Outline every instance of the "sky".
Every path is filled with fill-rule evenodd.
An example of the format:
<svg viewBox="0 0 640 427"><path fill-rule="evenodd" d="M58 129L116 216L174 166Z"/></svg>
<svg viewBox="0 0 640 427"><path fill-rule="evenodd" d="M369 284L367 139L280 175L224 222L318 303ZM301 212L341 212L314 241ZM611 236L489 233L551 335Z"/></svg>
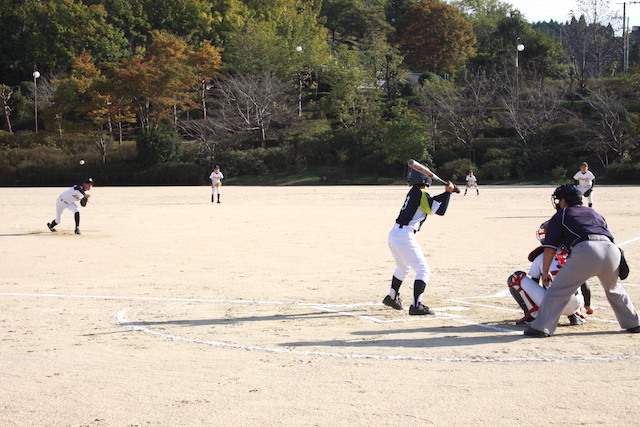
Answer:
<svg viewBox="0 0 640 427"><path fill-rule="evenodd" d="M575 0L504 0L505 3L509 3L522 12L526 20L530 22L547 21L552 19L560 22L564 22L570 19L570 11L575 9L577 13ZM636 4L631 1L626 1L626 14L629 20L630 27L636 26L640 26L640 3ZM624 0L610 0L609 5L611 13L618 13L622 18ZM621 27L621 19L619 26Z"/></svg>

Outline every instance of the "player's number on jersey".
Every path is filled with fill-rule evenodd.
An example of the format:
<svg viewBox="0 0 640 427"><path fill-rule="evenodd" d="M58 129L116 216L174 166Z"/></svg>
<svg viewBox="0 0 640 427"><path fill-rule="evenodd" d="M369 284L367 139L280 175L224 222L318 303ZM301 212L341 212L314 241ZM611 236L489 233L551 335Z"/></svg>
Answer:
<svg viewBox="0 0 640 427"><path fill-rule="evenodd" d="M407 208L409 200L410 200L410 196L407 196L404 204L402 208L401 209L401 210L405 210Z"/></svg>

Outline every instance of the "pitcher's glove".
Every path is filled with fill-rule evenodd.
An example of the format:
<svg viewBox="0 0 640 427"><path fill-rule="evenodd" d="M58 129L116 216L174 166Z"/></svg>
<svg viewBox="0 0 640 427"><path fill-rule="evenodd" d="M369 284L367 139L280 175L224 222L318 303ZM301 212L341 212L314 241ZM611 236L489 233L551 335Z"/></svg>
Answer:
<svg viewBox="0 0 640 427"><path fill-rule="evenodd" d="M590 189L587 190L584 194L585 197L589 197L591 195L592 191L591 187Z"/></svg>
<svg viewBox="0 0 640 427"><path fill-rule="evenodd" d="M88 194L80 200L80 204L83 208L84 207L87 205L88 201L88 196L89 196Z"/></svg>

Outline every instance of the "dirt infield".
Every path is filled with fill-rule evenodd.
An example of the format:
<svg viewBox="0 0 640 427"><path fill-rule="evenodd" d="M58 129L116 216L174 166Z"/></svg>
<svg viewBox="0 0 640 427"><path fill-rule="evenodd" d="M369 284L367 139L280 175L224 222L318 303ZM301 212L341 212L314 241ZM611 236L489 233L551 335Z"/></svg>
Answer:
<svg viewBox="0 0 640 427"><path fill-rule="evenodd" d="M210 204L210 187L153 187L117 188L96 186L88 207L81 209L81 236L73 235L73 215L67 211L55 234L45 227L55 214L54 199L64 188L0 188L0 272L0 426L49 425L114 426L149 425L290 425L303 426L432 424L437 425L538 425L542 424L635 425L640 417L637 391L640 386L640 335L622 333L596 279L591 281L595 311L586 325L570 327L565 316L554 337L542 340L522 338L524 328L513 324L522 315L506 289L506 279L514 270L528 270L527 254L538 245L534 231L553 214L550 199L553 187L480 187L480 194L454 195L446 216L429 218L418 235L433 272L424 300L437 314L419 318L381 306L395 265L387 246L387 235L409 188L400 186L292 187L223 187L221 204ZM632 271L624 286L640 307L640 187L598 186L594 192L594 207L606 218L618 244L623 245ZM407 305L412 293L411 276L400 291Z"/></svg>

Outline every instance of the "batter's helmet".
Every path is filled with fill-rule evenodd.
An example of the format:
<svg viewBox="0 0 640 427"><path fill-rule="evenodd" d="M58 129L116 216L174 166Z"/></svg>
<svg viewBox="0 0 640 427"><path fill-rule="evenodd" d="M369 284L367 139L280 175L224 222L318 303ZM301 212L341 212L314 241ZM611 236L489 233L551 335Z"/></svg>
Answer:
<svg viewBox="0 0 640 427"><path fill-rule="evenodd" d="M558 207L557 206L556 200L564 199L568 205L582 205L582 192L574 185L566 184L561 186L557 187L552 195L552 200L554 207Z"/></svg>
<svg viewBox="0 0 640 427"><path fill-rule="evenodd" d="M408 174L407 181L409 185L423 185L430 186L432 183L432 178L425 175L413 169L411 169Z"/></svg>

